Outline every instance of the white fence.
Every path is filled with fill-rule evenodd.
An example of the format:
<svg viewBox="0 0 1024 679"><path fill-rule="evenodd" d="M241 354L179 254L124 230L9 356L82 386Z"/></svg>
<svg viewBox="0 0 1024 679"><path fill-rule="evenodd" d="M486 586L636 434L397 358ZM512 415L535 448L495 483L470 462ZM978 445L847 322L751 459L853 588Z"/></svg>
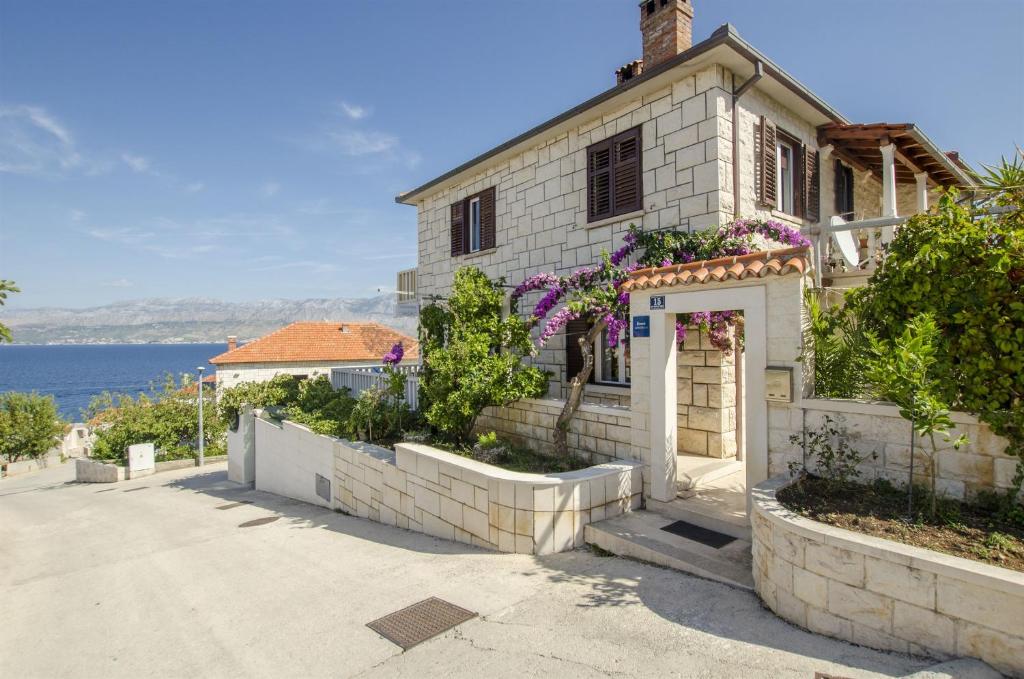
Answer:
<svg viewBox="0 0 1024 679"><path fill-rule="evenodd" d="M331 368L331 382L334 389L348 388L352 396L357 398L364 390L383 385L385 377L382 365L351 368ZM411 409L418 410L418 374L420 369L420 365L397 366L398 371L406 375L405 398Z"/></svg>

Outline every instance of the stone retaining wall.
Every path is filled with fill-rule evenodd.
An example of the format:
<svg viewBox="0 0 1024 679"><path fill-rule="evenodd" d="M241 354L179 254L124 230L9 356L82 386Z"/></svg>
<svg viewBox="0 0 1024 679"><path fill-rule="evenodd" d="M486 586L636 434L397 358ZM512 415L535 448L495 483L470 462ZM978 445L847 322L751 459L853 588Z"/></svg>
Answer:
<svg viewBox="0 0 1024 679"><path fill-rule="evenodd" d="M341 509L371 520L502 552L542 554L564 551L583 545L584 525L635 509L640 505L641 475L639 463L619 461L568 473L543 475L512 472L420 444L398 444L394 452L363 444L354 444L334 439L336 503Z"/></svg>
<svg viewBox="0 0 1024 679"><path fill-rule="evenodd" d="M80 483L110 483L125 480L125 467L96 460L80 458L75 460L76 470L76 481Z"/></svg>
<svg viewBox="0 0 1024 679"><path fill-rule="evenodd" d="M853 447L864 453L877 452L877 458L865 460L861 466L862 480L885 478L899 484L906 483L909 472L910 452L910 423L899 415L898 407L890 404L847 400L804 398L798 407L769 404L769 469L771 475L786 473L788 461L802 459L801 445L789 442L790 435L799 435L805 425L808 430L820 429L825 416L829 415L846 426ZM992 433L991 428L967 413L955 412L950 414L956 426L952 436L966 435L968 442L957 450L937 436L937 452L935 460L938 476L936 486L940 493L956 499L969 499L982 490L1004 490L1011 487L1018 459L1004 453L1008 445L1007 440ZM929 458L932 448L930 440L917 438L914 462L916 481L925 485L930 479Z"/></svg>
<svg viewBox="0 0 1024 679"><path fill-rule="evenodd" d="M632 415L628 407L583 403L574 417L567 436L570 452L594 463L605 462L620 459L631 459L631 437ZM555 399L524 399L505 407L492 407L485 410L478 419L476 427L477 432L495 431L503 438L515 444L548 454L554 454L553 434L555 423L564 405L564 401Z"/></svg>
<svg viewBox="0 0 1024 679"><path fill-rule="evenodd" d="M775 499L776 492L792 482L786 477L777 477L753 488L753 556L755 588L764 603L780 617L814 632L879 649L919 653L940 657L973 656L1012 676L1024 677L1024 574L846 530L805 519L784 508Z"/></svg>

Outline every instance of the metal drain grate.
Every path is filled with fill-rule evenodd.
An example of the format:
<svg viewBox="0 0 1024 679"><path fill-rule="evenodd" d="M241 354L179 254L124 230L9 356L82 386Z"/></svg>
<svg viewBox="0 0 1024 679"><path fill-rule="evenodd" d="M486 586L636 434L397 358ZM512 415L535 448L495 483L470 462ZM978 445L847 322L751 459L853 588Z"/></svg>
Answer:
<svg viewBox="0 0 1024 679"><path fill-rule="evenodd" d="M699 543L718 549L734 541L735 537L711 530L683 521L677 521L660 528L662 530Z"/></svg>
<svg viewBox="0 0 1024 679"><path fill-rule="evenodd" d="M281 517L275 516L271 516L269 517L265 517L241 523L238 527L243 528L259 526L268 524L276 521Z"/></svg>
<svg viewBox="0 0 1024 679"><path fill-rule="evenodd" d="M253 503L253 501L249 501L240 501L223 505L217 506L216 509L221 510L225 510L233 508L240 506L248 505Z"/></svg>
<svg viewBox="0 0 1024 679"><path fill-rule="evenodd" d="M403 649L407 650L468 620L474 618L478 614L434 597L425 600L371 622L367 626Z"/></svg>

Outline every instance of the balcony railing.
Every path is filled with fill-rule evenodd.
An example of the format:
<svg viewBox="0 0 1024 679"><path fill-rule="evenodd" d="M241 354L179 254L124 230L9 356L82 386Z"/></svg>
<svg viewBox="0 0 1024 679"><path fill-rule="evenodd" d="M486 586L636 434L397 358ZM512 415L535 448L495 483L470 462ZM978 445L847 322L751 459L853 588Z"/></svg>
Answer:
<svg viewBox="0 0 1024 679"><path fill-rule="evenodd" d="M349 389L351 397L357 398L365 390L375 387L383 386L385 377L383 365L345 368L331 368L331 384L336 389L345 388ZM405 392L404 397L412 410L418 410L418 376L420 369L419 364L396 365L398 372L406 374Z"/></svg>
<svg viewBox="0 0 1024 679"><path fill-rule="evenodd" d="M891 240L896 227L906 222L907 217L881 217L848 222L834 217L829 224L820 224L811 228L818 260L815 270L816 285L821 288L823 276L834 279L867 279L878 265L884 255L883 244Z"/></svg>

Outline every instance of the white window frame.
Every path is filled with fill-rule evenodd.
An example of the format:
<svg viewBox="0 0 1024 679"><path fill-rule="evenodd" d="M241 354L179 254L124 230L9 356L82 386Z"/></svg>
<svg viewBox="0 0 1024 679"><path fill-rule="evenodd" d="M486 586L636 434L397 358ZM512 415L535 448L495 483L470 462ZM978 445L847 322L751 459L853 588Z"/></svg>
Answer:
<svg viewBox="0 0 1024 679"><path fill-rule="evenodd" d="M469 252L473 253L481 251L481 207L480 198L474 198L470 201L469 208Z"/></svg>
<svg viewBox="0 0 1024 679"><path fill-rule="evenodd" d="M607 329L595 340L594 345L595 362L594 360L595 382L599 384L621 386L627 386L631 384L626 361L626 343L628 339L628 328L623 331L618 346L619 350L617 358L619 379L604 376L605 351L610 349L607 344Z"/></svg>
<svg viewBox="0 0 1024 679"><path fill-rule="evenodd" d="M776 145L777 181L777 203L776 208L783 213L791 215L795 214L794 196L795 184L794 180L795 174L795 147L787 141L779 140ZM784 149L788 151L789 161L786 166L788 175L784 176L782 159Z"/></svg>

